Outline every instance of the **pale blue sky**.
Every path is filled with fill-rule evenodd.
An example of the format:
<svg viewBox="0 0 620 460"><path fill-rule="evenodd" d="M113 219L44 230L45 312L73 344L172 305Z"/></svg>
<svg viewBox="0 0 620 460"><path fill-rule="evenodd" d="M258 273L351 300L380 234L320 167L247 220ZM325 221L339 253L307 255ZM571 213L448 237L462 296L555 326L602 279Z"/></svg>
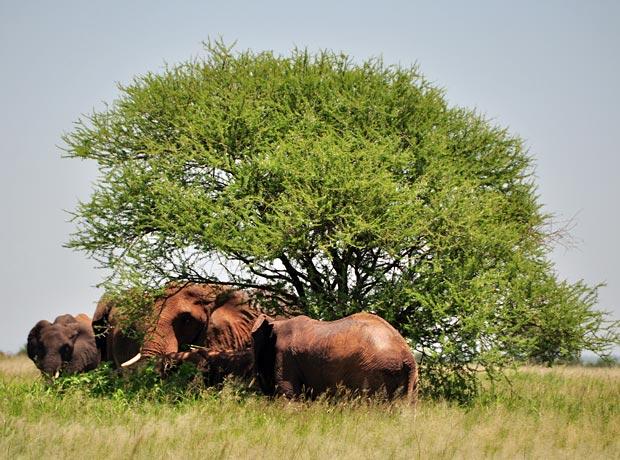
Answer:
<svg viewBox="0 0 620 460"><path fill-rule="evenodd" d="M568 251L560 247L552 255L561 276L570 280L583 278L591 283L606 281L609 285L601 291L600 305L620 318L620 275L618 250L620 183L620 149L616 137L620 128L620 1L528 1L512 2L482 1L392 2L329 1L300 2L284 1L238 2L209 6L207 2L122 1L92 2L74 1L38 2L0 0L0 216L0 283L4 294L0 327L0 350L15 351L25 343L28 331L40 318L52 319L60 313L92 312L100 293L94 286L102 276L84 256L61 247L73 229L64 210L73 210L78 198L87 199L96 171L95 164L60 158L61 135L80 115L102 107L102 102L116 98L116 82L129 82L134 75L160 70L164 62L175 63L200 54L203 39L221 36L228 42L238 40L238 49L271 50L286 54L293 46L343 51L360 60L381 54L387 63L409 65L417 62L425 76L446 90L448 99L455 105L474 107L525 139L536 161L540 200L559 220L577 217L572 233L578 246Z"/></svg>

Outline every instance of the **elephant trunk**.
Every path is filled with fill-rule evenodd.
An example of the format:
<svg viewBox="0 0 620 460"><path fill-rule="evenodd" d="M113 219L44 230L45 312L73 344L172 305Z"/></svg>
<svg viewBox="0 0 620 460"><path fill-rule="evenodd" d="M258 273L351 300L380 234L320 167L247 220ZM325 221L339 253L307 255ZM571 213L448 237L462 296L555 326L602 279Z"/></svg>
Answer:
<svg viewBox="0 0 620 460"><path fill-rule="evenodd" d="M54 359L56 360L51 360L45 363L41 368L42 373L49 378L55 379L59 377L62 370L63 364L60 359Z"/></svg>
<svg viewBox="0 0 620 460"><path fill-rule="evenodd" d="M172 328L167 326L163 326L160 322L152 332L148 334L143 345L138 353L132 358L121 364L121 367L127 368L132 366L140 361L150 357L171 354L179 351L179 344Z"/></svg>

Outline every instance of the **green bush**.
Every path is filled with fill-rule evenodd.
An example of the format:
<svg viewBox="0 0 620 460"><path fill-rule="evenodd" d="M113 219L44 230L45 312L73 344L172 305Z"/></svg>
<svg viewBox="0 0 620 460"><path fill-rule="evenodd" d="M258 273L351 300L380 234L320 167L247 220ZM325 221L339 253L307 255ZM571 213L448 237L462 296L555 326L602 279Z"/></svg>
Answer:
<svg viewBox="0 0 620 460"><path fill-rule="evenodd" d="M48 383L47 391L59 395L69 392L80 392L93 397L111 398L126 403L147 400L175 403L201 398L201 392L205 389L202 375L192 363L184 363L173 373L166 378L162 378L156 368L156 363L152 361L146 365L134 370L123 372L116 370L108 363L103 363L96 369L86 373L65 376Z"/></svg>

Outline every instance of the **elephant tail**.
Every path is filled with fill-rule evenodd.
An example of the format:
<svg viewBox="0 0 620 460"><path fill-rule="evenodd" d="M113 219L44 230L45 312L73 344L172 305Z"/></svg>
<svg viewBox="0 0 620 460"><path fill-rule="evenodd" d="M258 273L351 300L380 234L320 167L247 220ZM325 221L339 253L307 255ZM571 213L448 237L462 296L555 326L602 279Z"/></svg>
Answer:
<svg viewBox="0 0 620 460"><path fill-rule="evenodd" d="M407 386L407 399L409 403L414 405L417 403L419 390L419 381L418 366L415 360L409 365L408 379Z"/></svg>

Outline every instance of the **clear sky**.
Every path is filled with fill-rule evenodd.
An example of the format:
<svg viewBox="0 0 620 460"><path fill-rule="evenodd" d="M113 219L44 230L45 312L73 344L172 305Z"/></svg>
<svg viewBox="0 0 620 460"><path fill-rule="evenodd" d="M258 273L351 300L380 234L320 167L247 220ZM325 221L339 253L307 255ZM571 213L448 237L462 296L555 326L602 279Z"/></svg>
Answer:
<svg viewBox="0 0 620 460"><path fill-rule="evenodd" d="M74 209L78 199L87 199L96 175L96 164L61 158L62 133L70 130L80 115L102 107L117 96L116 82L128 82L136 75L161 70L164 63L176 63L201 54L201 41L222 36L227 43L237 40L237 49L270 50L285 54L294 46L347 52L358 60L381 55L386 63L409 65L417 62L425 76L446 90L450 103L474 108L523 137L536 161L540 200L558 223L574 217L573 249L558 248L551 254L561 277L574 281L582 278L591 283L608 282L600 293L600 306L620 318L620 254L617 241L620 230L620 142L620 2L614 1L468 1L312 1L211 2L199 1L46 1L0 0L0 281L3 294L0 324L0 350L15 351L25 344L28 331L40 319L51 320L61 313L92 312L101 293L95 286L104 275L84 255L62 248L73 228L66 210Z"/></svg>

